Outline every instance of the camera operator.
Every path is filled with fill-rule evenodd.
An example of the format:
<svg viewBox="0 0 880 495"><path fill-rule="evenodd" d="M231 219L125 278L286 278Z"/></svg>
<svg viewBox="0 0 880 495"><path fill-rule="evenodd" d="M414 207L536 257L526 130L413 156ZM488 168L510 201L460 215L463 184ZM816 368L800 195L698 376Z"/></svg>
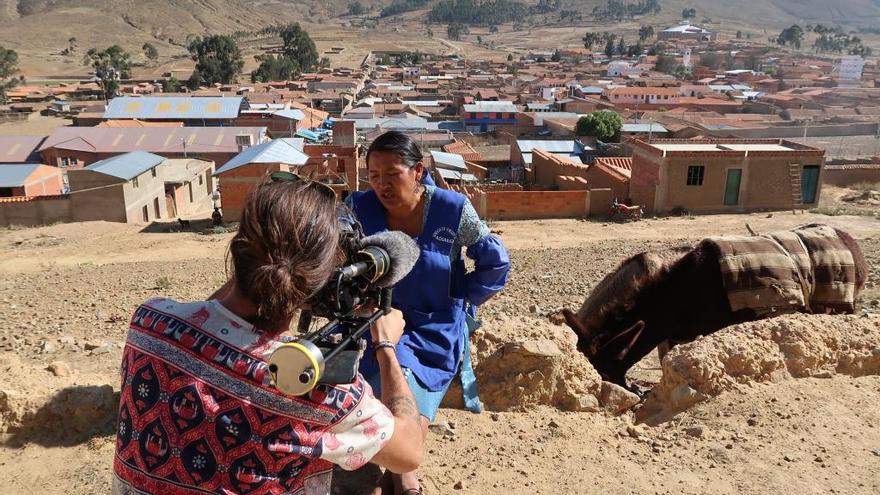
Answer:
<svg viewBox="0 0 880 495"><path fill-rule="evenodd" d="M122 381L112 493L190 494L243 492L329 494L333 463L352 471L371 461L398 473L418 468L423 449L419 412L394 350L404 328L403 314L395 310L376 321L370 331L381 371L382 402L375 398L369 384L359 375L354 383L340 386L320 385L303 397L284 396L272 385L265 358L281 344L276 339L286 330L302 303L323 285L341 260L338 247L339 231L334 192L317 182L265 182L249 198L228 253L233 281L214 299L186 303L160 298L146 300L132 316L121 368Z"/></svg>

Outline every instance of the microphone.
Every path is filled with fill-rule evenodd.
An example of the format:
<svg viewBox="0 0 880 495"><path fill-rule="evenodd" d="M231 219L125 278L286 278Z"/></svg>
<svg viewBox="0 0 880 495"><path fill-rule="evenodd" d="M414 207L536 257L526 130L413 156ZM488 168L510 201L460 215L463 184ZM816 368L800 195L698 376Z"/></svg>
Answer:
<svg viewBox="0 0 880 495"><path fill-rule="evenodd" d="M398 231L387 231L363 238L360 242L361 247L356 256L357 262L342 268L343 277L348 280L358 276L364 277L371 283L381 288L391 287L404 278L412 269L419 257L420 251L415 241L407 235Z"/></svg>

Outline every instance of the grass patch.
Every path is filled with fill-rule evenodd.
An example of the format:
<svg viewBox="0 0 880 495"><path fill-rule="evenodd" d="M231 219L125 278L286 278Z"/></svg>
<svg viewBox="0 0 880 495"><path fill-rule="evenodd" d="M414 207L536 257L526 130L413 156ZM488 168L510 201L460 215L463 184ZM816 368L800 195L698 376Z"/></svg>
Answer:
<svg viewBox="0 0 880 495"><path fill-rule="evenodd" d="M876 191L880 191L880 183L876 182L859 182L849 187L852 189L861 192Z"/></svg>
<svg viewBox="0 0 880 495"><path fill-rule="evenodd" d="M174 285L174 281L170 277L165 276L157 278L155 282L156 289L165 291L171 289Z"/></svg>
<svg viewBox="0 0 880 495"><path fill-rule="evenodd" d="M820 207L809 210L811 213L830 216L863 216L876 217L880 216L880 211L873 209L865 209L841 207Z"/></svg>

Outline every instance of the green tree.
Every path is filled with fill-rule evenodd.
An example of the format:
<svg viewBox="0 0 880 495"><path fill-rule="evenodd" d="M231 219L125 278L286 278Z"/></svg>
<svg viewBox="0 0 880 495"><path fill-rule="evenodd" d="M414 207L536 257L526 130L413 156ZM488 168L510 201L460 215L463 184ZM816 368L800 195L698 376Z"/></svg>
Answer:
<svg viewBox="0 0 880 495"><path fill-rule="evenodd" d="M314 42L306 31L302 29L298 23L294 23L286 25L282 28L280 33L283 43L283 54L287 57L293 59L299 66L302 70L307 72L315 70L318 64L318 51Z"/></svg>
<svg viewBox="0 0 880 495"><path fill-rule="evenodd" d="M617 51L621 56L625 56L627 53L627 46L626 44L623 36L621 36L619 40L619 42L617 46Z"/></svg>
<svg viewBox="0 0 880 495"><path fill-rule="evenodd" d="M162 87L164 93L177 93L182 91L184 87L184 83L173 76L163 82Z"/></svg>
<svg viewBox="0 0 880 495"><path fill-rule="evenodd" d="M743 35L742 31L740 30L739 29L736 33L736 39L742 39Z"/></svg>
<svg viewBox="0 0 880 495"><path fill-rule="evenodd" d="M612 37L608 37L606 43L604 51L605 55L609 58L612 58L614 54L615 47L614 42L614 38Z"/></svg>
<svg viewBox="0 0 880 495"><path fill-rule="evenodd" d="M469 33L469 28L465 24L459 23L453 23L448 25L447 30L447 38L451 40L456 41L461 40L462 36Z"/></svg>
<svg viewBox="0 0 880 495"><path fill-rule="evenodd" d="M301 74L301 70L296 61L289 57L280 54L278 55L267 54L254 57L261 64L251 74L251 78L252 82L284 81L297 78Z"/></svg>
<svg viewBox="0 0 880 495"><path fill-rule="evenodd" d="M369 11L360 1L356 0L349 4L348 9L348 14L353 16L357 16L365 14Z"/></svg>
<svg viewBox="0 0 880 495"><path fill-rule="evenodd" d="M113 45L100 51L95 48L90 48L83 59L84 65L90 66L94 69L95 77L99 80L106 99L110 99L116 95L120 84L120 80L131 78L131 56L118 45Z"/></svg>
<svg viewBox="0 0 880 495"><path fill-rule="evenodd" d="M777 44L784 46L791 45L796 49L800 49L805 34L803 28L796 24L795 24L783 30L782 30L776 39Z"/></svg>
<svg viewBox="0 0 880 495"><path fill-rule="evenodd" d="M575 130L577 135L582 136L591 136L603 141L618 137L623 124L623 120L619 114L613 111L601 110L586 115L580 118L577 122Z"/></svg>
<svg viewBox="0 0 880 495"><path fill-rule="evenodd" d="M653 37L655 34L654 28L651 26L641 26L639 30L639 41L643 43L648 39Z"/></svg>
<svg viewBox="0 0 880 495"><path fill-rule="evenodd" d="M559 50L558 49L554 51L551 57L551 61L556 62L562 61L561 60L561 54Z"/></svg>
<svg viewBox="0 0 880 495"><path fill-rule="evenodd" d="M16 85L18 80L12 77L17 70L18 60L18 56L17 52L11 49L7 49L0 45L0 103L6 103L6 91Z"/></svg>
<svg viewBox="0 0 880 495"><path fill-rule="evenodd" d="M684 8L682 12L682 18L686 19L695 18L696 16L696 9L694 8Z"/></svg>
<svg viewBox="0 0 880 495"><path fill-rule="evenodd" d="M331 61L329 57L325 56L320 59L318 64L320 68L330 68L331 64Z"/></svg>
<svg viewBox="0 0 880 495"><path fill-rule="evenodd" d="M674 56L665 54L659 54L657 60L655 67L656 71L668 74L672 74L676 67L676 59Z"/></svg>
<svg viewBox="0 0 880 495"><path fill-rule="evenodd" d="M586 32L583 37L582 40L584 44L584 47L588 49L592 49L595 44L599 41L600 37L599 33L590 32Z"/></svg>
<svg viewBox="0 0 880 495"><path fill-rule="evenodd" d="M233 82L243 69L244 63L235 39L227 35L212 35L204 38L196 37L189 43L188 50L192 60L196 62L195 69L189 81L190 87L194 88L205 85L212 85L217 83L226 84Z"/></svg>
<svg viewBox="0 0 880 495"><path fill-rule="evenodd" d="M142 45L142 50L144 54L149 61L154 62L158 59L159 53L155 46L148 42L147 42Z"/></svg>

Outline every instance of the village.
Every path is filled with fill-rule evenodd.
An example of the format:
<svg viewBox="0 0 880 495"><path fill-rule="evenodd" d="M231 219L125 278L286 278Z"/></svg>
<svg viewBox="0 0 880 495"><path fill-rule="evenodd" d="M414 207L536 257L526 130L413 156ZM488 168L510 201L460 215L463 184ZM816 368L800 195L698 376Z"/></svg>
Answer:
<svg viewBox="0 0 880 495"><path fill-rule="evenodd" d="M663 46L661 55L617 51L609 37L609 49L569 48L529 54L520 60L493 61L435 57L407 52L370 52L357 68L325 68L290 81L220 84L185 92L161 92L166 81L120 83L115 95L105 95L100 81L56 86L19 86L8 89L0 120L25 122L34 115L60 116L65 123L48 135L1 135L0 225L33 225L94 220L148 223L207 217L219 205L225 220L234 221L248 192L271 170L294 170L322 179L342 194L365 189L364 148L385 131L396 130L411 135L431 158L428 167L442 186L466 192L482 217L493 220L607 217L614 202L641 208L647 215L817 208L823 183L841 186L880 182L880 128L873 84L878 66L858 55L812 57L771 50L747 39L719 39L718 34L686 22L657 33L643 32L645 45ZM587 33L584 45L601 44L601 35Z"/></svg>
<svg viewBox="0 0 880 495"><path fill-rule="evenodd" d="M291 172L329 186L340 200L370 188L366 151L385 131L400 131L418 143L436 187L463 193L489 231L510 251L511 275L506 288L478 310L482 326L469 337L482 414L466 411L457 377L430 427L419 478L425 494L661 493L666 494L815 493L878 493L880 487L880 311L880 104L880 65L865 42L822 24L788 28L771 38L705 26L685 9L680 21L638 28L638 37L591 29L575 44L484 58L403 48L365 49L362 57L340 42L317 49L300 26L272 27L241 43L257 49L256 64L221 59L236 36L214 35L187 40L193 59L152 66L156 75L134 75L120 47L88 51L80 79L37 77L3 70L0 46L0 489L4 493L90 494L111 492L119 425L120 364L133 309L150 297L200 302L226 283L230 270L229 247L250 194L274 172ZM706 239L787 231L819 223L853 236L869 274L853 297L852 315L788 314L734 325L659 354L653 350L624 374L631 388L614 385L586 359L575 327L565 318L630 257L697 246ZM445 43L459 42L467 25L450 24ZM677 297L696 301L705 288L691 285ZM337 64L343 55L358 64Z"/></svg>

